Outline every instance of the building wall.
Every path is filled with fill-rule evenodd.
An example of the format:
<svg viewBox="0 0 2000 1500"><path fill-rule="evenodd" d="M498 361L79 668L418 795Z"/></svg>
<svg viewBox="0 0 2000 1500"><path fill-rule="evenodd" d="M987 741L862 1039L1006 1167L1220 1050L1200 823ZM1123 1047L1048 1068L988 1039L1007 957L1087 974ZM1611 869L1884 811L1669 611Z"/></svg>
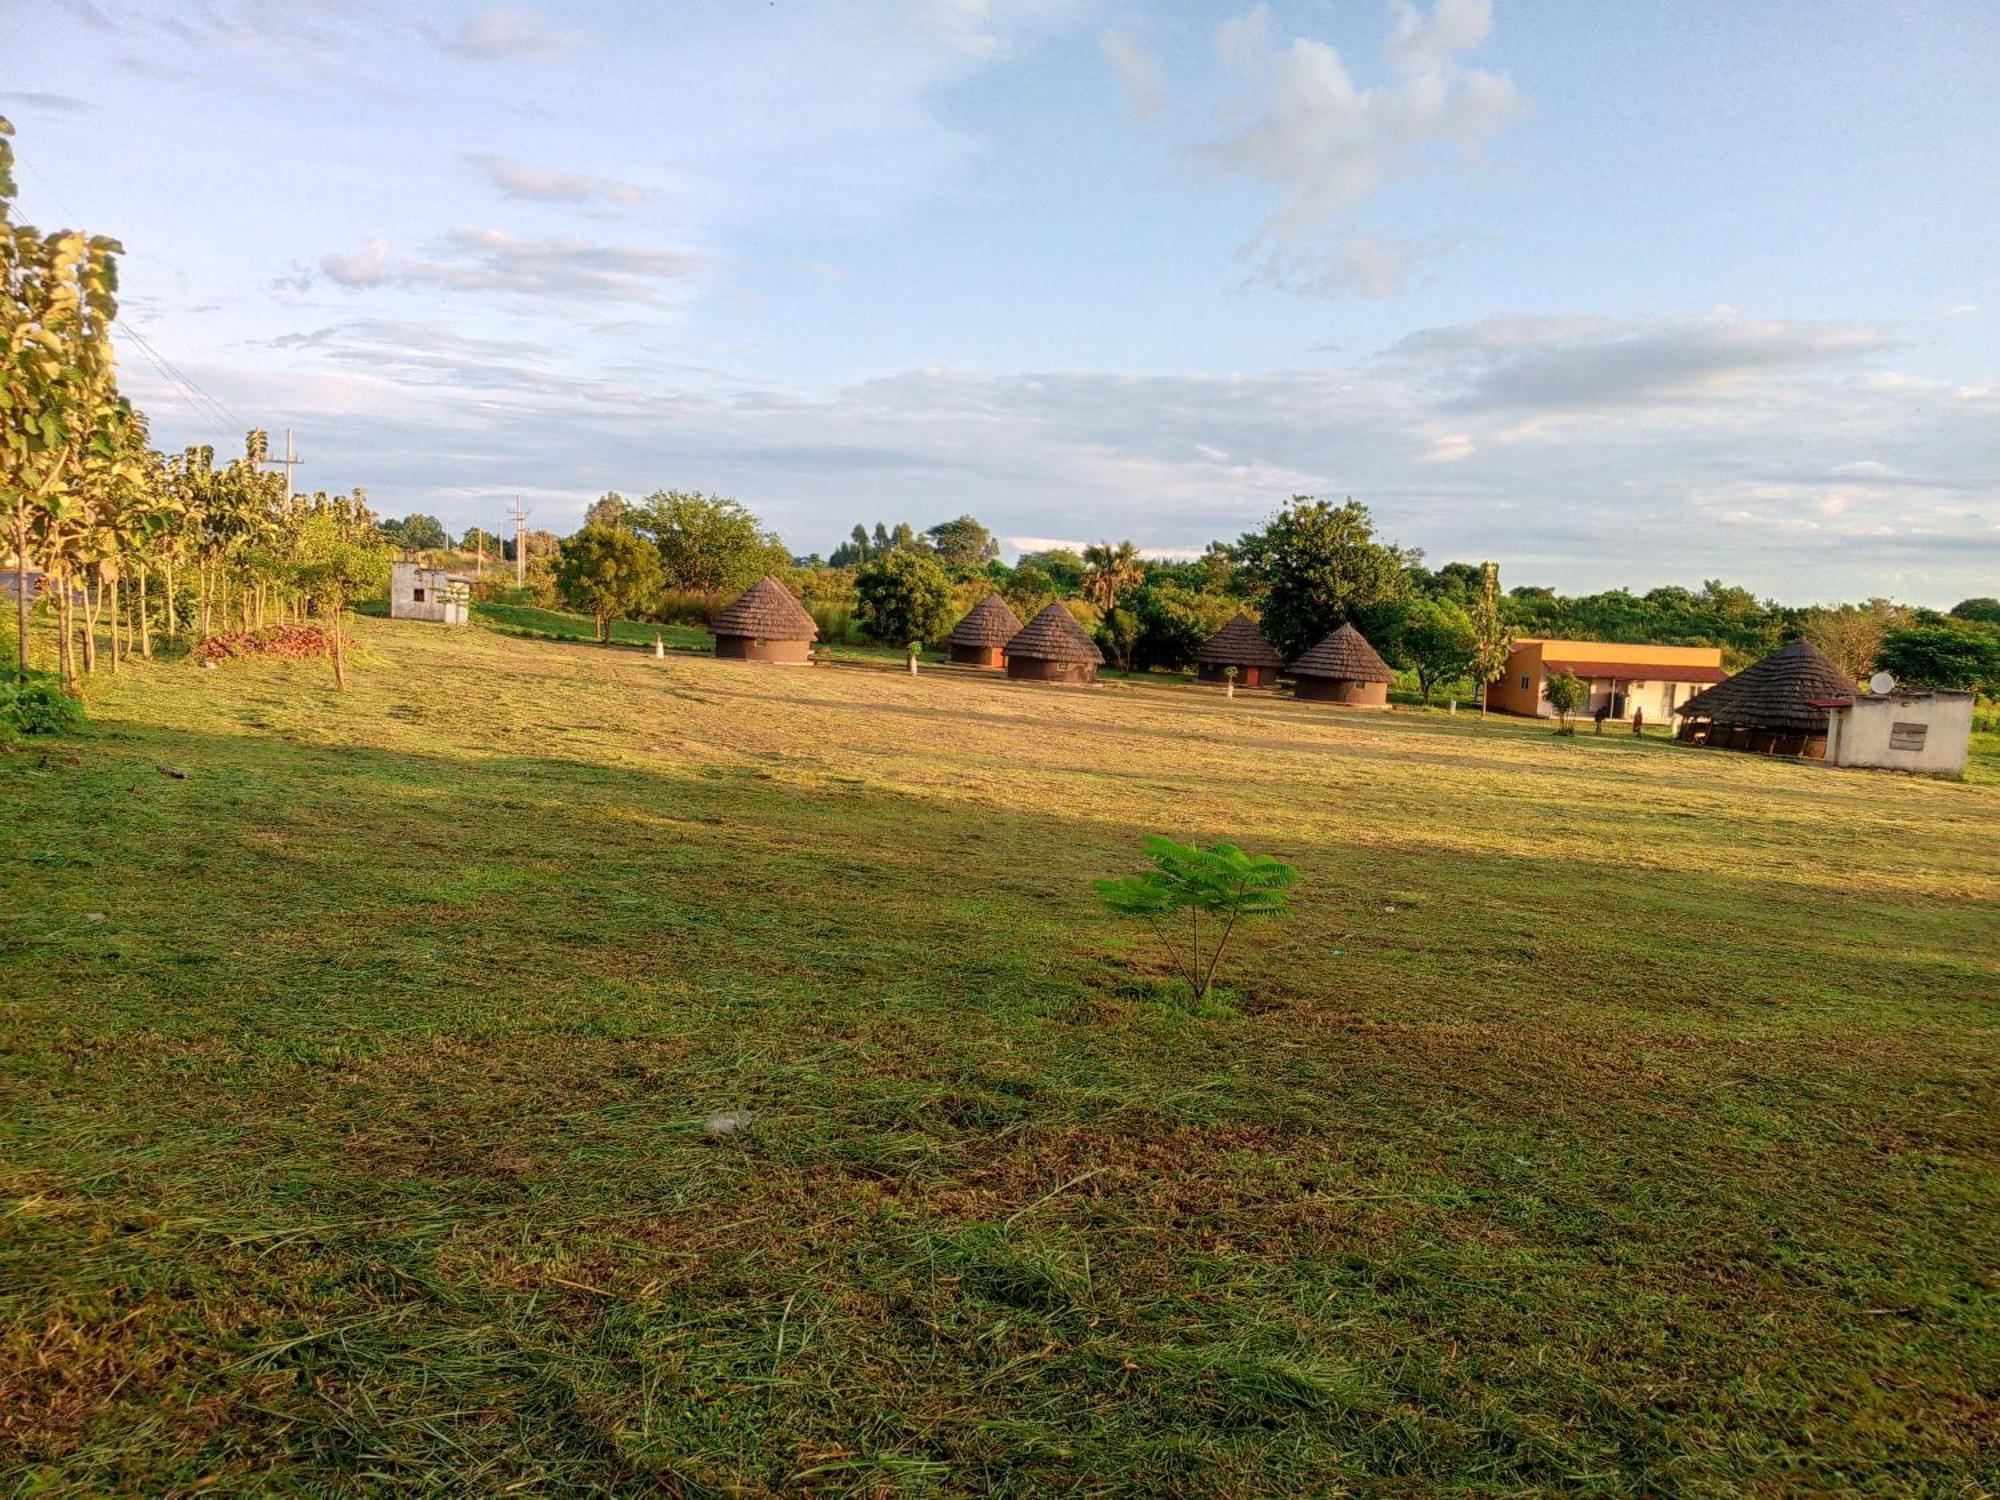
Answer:
<svg viewBox="0 0 2000 1500"><path fill-rule="evenodd" d="M1081 684L1096 683L1098 667L1094 664L1056 662L1043 659L1011 655L1007 656L1007 673L1010 678L1028 681Z"/></svg>
<svg viewBox="0 0 2000 1500"><path fill-rule="evenodd" d="M413 562L397 562L391 565L390 612L391 618L420 620L457 625L466 623L468 614L465 605L450 598L454 577L444 570L431 568Z"/></svg>
<svg viewBox="0 0 2000 1500"><path fill-rule="evenodd" d="M1249 689L1269 689L1277 686L1278 669L1267 665L1239 665L1239 673L1236 683L1237 687ZM1226 682L1226 663L1200 663L1197 667L1197 677L1200 681L1221 684Z"/></svg>
<svg viewBox="0 0 2000 1500"><path fill-rule="evenodd" d="M1673 709L1713 683L1675 678L1674 666L1717 668L1721 666L1721 648L1660 646L1561 640L1527 639L1516 643L1503 674L1486 688L1486 706L1492 710L1524 716L1555 717L1544 696L1547 674L1546 663L1552 660L1585 670L1591 661L1620 664L1658 664L1658 677L1620 683L1590 677L1587 670L1577 671L1590 685L1590 695L1580 713L1587 718L1617 694L1623 699L1614 706L1619 718L1629 721L1635 709L1642 709L1648 722L1672 724Z"/></svg>
<svg viewBox="0 0 2000 1500"><path fill-rule="evenodd" d="M812 642L802 640L792 641L765 640L741 636L717 635L714 653L718 658L791 664L810 664Z"/></svg>
<svg viewBox="0 0 2000 1500"><path fill-rule="evenodd" d="M952 663L992 669L1004 668L1006 659L1004 648L996 646L969 645L958 643L949 643L949 659Z"/></svg>
<svg viewBox="0 0 2000 1500"><path fill-rule="evenodd" d="M1388 683L1366 682L1298 675L1295 679L1295 696L1298 700L1329 702L1359 707L1388 707Z"/></svg>
<svg viewBox="0 0 2000 1500"><path fill-rule="evenodd" d="M1932 774L1953 774L1963 771L1968 757L1973 705L1972 695L1959 693L1881 695L1862 695L1848 708L1830 712L1826 756L1828 763L1845 766L1893 769ZM1916 736L1898 732L1898 726L1922 726L1922 746L1910 749L1906 742Z"/></svg>

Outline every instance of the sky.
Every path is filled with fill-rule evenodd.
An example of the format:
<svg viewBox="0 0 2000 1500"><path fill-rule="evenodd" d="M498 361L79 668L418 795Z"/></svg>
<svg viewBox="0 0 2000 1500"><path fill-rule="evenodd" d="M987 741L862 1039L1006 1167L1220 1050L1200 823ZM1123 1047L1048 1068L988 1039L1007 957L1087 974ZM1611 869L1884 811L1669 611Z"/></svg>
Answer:
<svg viewBox="0 0 2000 1500"><path fill-rule="evenodd" d="M166 449L201 441L233 453L250 425L297 433L300 489L366 488L377 510L499 530L517 493L536 527L568 532L599 493L699 488L740 498L800 553L830 551L855 524L978 515L1013 551L1110 537L1168 556L1259 526L1294 493L1366 502L1386 536L1443 561L1497 559L1505 582L1581 590L1729 581L1792 604L1881 595L1938 606L2000 587L2000 8L1989 0L1613 6L1577 0L1138 5L1127 0L881 0L410 6L339 0L0 0L0 111L16 124L22 217L123 240L121 373Z"/></svg>

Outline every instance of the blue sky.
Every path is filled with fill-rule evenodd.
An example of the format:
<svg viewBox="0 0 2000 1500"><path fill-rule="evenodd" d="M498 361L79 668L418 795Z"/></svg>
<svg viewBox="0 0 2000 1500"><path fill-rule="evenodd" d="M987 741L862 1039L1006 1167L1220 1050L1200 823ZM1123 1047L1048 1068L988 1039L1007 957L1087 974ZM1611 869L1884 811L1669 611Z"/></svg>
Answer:
<svg viewBox="0 0 2000 1500"><path fill-rule="evenodd" d="M748 502L799 551L830 549L856 520L928 523L970 510L1016 546L1113 536L1162 553L1241 533L1296 491L1364 499L1389 535L1442 560L1498 558L1506 581L1589 588L1729 578L1792 603L1882 593L1933 604L2000 590L2000 12L1993 4L1323 3L1161 7L1071 0L401 7L358 0L18 0L0 9L0 107L18 126L26 217L117 234L126 242L125 321L202 393L191 399L128 339L123 369L164 443L236 444L245 425L298 429L305 487L367 486L379 509L495 526L518 491L538 524L567 531L602 490L717 489Z"/></svg>

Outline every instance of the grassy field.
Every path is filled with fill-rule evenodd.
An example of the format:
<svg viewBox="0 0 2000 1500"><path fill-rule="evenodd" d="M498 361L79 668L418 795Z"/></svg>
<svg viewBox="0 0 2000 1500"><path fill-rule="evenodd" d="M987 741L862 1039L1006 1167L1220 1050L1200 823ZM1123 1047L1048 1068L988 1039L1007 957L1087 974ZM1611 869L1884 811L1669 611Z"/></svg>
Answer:
<svg viewBox="0 0 2000 1500"><path fill-rule="evenodd" d="M101 686L84 736L0 754L5 1147L0 1163L0 1476L34 1494L413 1490L639 1493L1986 1495L2000 1473L2000 1080L2000 787L1861 774L1463 715L1368 714L1135 686L1058 690L937 673L764 668L367 618L345 698L319 663L156 664ZM1150 940L1096 909L1089 880L1130 869L1145 832L1237 839L1300 867L1297 914L1254 933L1229 974L1233 1016L1193 1017L1164 990ZM704 1119L747 1109L748 1130L711 1140Z"/></svg>

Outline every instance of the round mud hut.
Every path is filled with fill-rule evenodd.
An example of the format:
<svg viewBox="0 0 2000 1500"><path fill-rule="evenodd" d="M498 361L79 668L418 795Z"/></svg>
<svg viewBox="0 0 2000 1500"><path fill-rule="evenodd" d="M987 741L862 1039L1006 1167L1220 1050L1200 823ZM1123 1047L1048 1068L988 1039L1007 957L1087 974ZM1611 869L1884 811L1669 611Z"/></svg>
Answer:
<svg viewBox="0 0 2000 1500"><path fill-rule="evenodd" d="M1020 620L1002 597L996 593L981 598L953 629L946 639L951 663L996 669L1006 666L1006 644L1023 630Z"/></svg>
<svg viewBox="0 0 2000 1500"><path fill-rule="evenodd" d="M1015 679L1046 682L1083 684L1094 683L1104 656L1061 603L1053 603L1041 611L1031 622L1008 641L1004 648L1008 676Z"/></svg>
<svg viewBox="0 0 2000 1500"><path fill-rule="evenodd" d="M1233 665L1237 670L1236 682L1239 687L1263 689L1275 688L1283 660L1257 626L1246 614L1240 612L1196 652L1197 677L1199 681L1221 683L1227 681L1227 669Z"/></svg>
<svg viewBox="0 0 2000 1500"><path fill-rule="evenodd" d="M1388 687L1395 673L1353 625L1345 622L1296 661L1291 668L1297 698L1366 707L1387 707Z"/></svg>
<svg viewBox="0 0 2000 1500"><path fill-rule="evenodd" d="M1854 697L1854 683L1813 644L1800 638L1676 708L1680 723L1676 736L1684 741L1767 754L1819 759L1825 756L1828 722L1827 701Z"/></svg>
<svg viewBox="0 0 2000 1500"><path fill-rule="evenodd" d="M781 663L804 664L810 662L810 648L818 633L814 620L775 576L766 575L729 605L714 621L717 658Z"/></svg>

